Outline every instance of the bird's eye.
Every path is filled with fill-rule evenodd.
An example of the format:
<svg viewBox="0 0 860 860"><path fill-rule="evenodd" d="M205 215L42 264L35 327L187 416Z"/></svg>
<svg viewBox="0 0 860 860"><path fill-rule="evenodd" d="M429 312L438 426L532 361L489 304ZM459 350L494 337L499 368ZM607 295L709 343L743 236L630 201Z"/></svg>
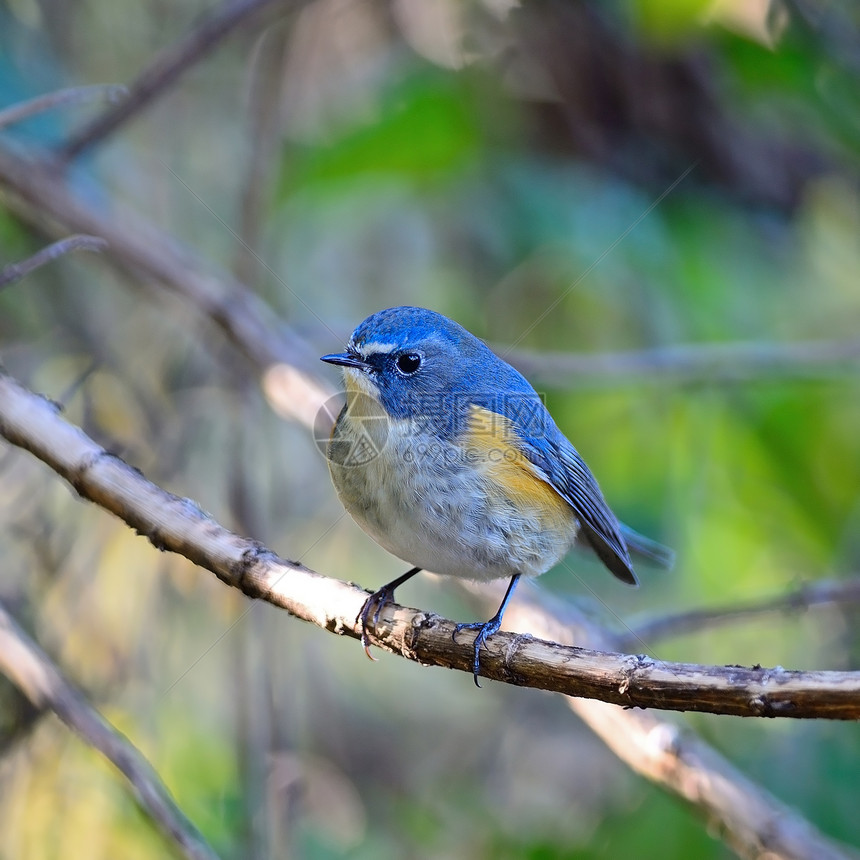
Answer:
<svg viewBox="0 0 860 860"><path fill-rule="evenodd" d="M405 376L410 376L417 372L421 365L422 361L422 357L419 353L409 352L400 354L397 358L395 363L398 371Z"/></svg>

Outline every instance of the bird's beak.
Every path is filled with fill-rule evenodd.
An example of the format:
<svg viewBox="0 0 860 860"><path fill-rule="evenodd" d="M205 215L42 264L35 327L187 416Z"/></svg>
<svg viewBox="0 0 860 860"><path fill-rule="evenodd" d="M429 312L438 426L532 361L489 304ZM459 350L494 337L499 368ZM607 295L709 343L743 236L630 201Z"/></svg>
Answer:
<svg viewBox="0 0 860 860"><path fill-rule="evenodd" d="M330 354L322 356L320 360L331 364L363 370L369 369L370 365L354 353L347 352L339 354Z"/></svg>

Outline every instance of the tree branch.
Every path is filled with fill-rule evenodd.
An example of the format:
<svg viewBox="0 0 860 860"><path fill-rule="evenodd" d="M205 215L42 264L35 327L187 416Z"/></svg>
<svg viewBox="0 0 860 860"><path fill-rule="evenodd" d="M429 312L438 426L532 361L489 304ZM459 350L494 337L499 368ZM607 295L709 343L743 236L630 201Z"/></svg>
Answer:
<svg viewBox="0 0 860 860"><path fill-rule="evenodd" d="M18 281L40 267L70 252L77 250L83 250L99 252L107 248L109 244L103 239L98 237L85 235L74 235L50 244L29 258L18 263L10 264L0 269L0 290Z"/></svg>
<svg viewBox="0 0 860 860"><path fill-rule="evenodd" d="M49 233L83 233L104 238L110 246L110 258L134 276L146 275L145 280L178 295L221 329L228 339L259 370L283 362L304 371L318 365L318 352L306 345L296 333L276 324L268 307L241 283L227 273L206 263L191 250L147 221L126 210L95 209L84 198L72 191L53 167L44 160L28 158L0 146L0 185L9 193L5 201L22 217Z"/></svg>
<svg viewBox="0 0 860 860"><path fill-rule="evenodd" d="M860 361L860 337L829 341L825 340L789 343L747 342L679 345L625 352L594 354L549 353L507 349L500 345L495 349L528 377L542 384L567 388L604 387L609 383L626 384L631 382L652 384L701 382L733 383L766 378L818 378L840 372L855 372Z"/></svg>
<svg viewBox="0 0 860 860"><path fill-rule="evenodd" d="M98 211L66 185L48 161L26 158L0 147L0 186L5 187L18 214L52 233L85 233L103 237L110 245L110 258L132 273L143 272L149 279L181 297L221 329L229 340L261 371L273 365L288 364L304 374L317 368L319 352L280 322L276 325L268 308L246 286L226 272L209 265L173 237L126 210ZM849 369L860 363L860 338L842 340L789 343L692 344L637 351L592 355L534 353L497 346L497 351L537 383L571 388L637 382L743 381L772 376L779 378L815 378Z"/></svg>
<svg viewBox="0 0 860 860"><path fill-rule="evenodd" d="M619 758L644 777L669 789L695 808L707 821L710 832L724 840L740 857L759 860L765 857L784 860L858 860L860 855L851 848L827 838L794 810L785 805L761 788L696 736L646 712L622 710L595 700L568 699L569 706L606 744Z"/></svg>
<svg viewBox="0 0 860 860"><path fill-rule="evenodd" d="M637 773L680 797L706 819L710 830L720 837L741 857L753 860L770 857L786 860L860 860L859 853L824 836L799 814L776 799L690 731L668 720L668 716L638 709L620 708L596 699L566 697L567 704L618 757ZM544 590L521 588L505 619L514 626L532 630L539 635L567 645L584 642L602 649L615 648L618 640L615 634L597 624L592 617L561 601ZM470 583L469 592L477 592L478 586Z"/></svg>
<svg viewBox="0 0 860 860"><path fill-rule="evenodd" d="M48 464L83 496L116 514L158 548L178 552L251 597L264 599L300 618L337 633L357 637L360 631L356 619L367 593L356 586L321 575L297 563L281 560L261 545L231 533L202 512L195 503L166 493L63 419L54 404L31 393L6 374L0 377L0 434ZM614 654L569 647L508 633L495 635L482 661L482 674L491 679L630 706L751 716L824 717L832 719L860 719L860 672L791 672L778 667L772 669L704 666L660 662L644 656ZM469 643L453 641L454 622L394 604L383 611L375 638L378 644L417 662L469 671L473 655Z"/></svg>
<svg viewBox="0 0 860 860"><path fill-rule="evenodd" d="M0 374L0 432L11 442L31 452L69 481L79 494L116 514L161 549L179 552L249 596L262 598L331 632L358 637L356 618L367 594L354 585L322 576L295 562L282 560L254 541L246 540L224 529L189 500L167 494L63 419L53 403L29 392L5 374ZM856 718L860 707L860 673L798 673L660 664L642 658L591 651L499 632L482 662L483 675L497 680L555 690L575 696L596 696L625 705L690 708L696 703L713 712L802 716L807 710L784 696L785 684L813 705L807 715ZM632 768L691 802L718 823L727 841L743 856L757 859L766 848L785 858L834 860L857 855L830 842L800 817L746 779L705 744L644 712L621 710L595 700L574 697L569 704ZM471 671L472 648L452 641L453 623L412 609L388 605L372 638L375 643L418 662ZM571 637L571 624L550 620L545 611L528 620L527 610L514 605L508 617L559 638ZM698 673L704 684L691 691L696 700L677 701L687 676ZM606 632L585 632L592 641L606 642Z"/></svg>
<svg viewBox="0 0 860 860"><path fill-rule="evenodd" d="M710 628L737 622L757 615L779 612L803 611L809 608L826 605L860 603L860 580L823 581L805 585L792 592L746 603L698 610L660 617L633 627L632 632L621 635L620 642L630 647L635 643L645 641L649 642L690 633L698 633Z"/></svg>
<svg viewBox="0 0 860 860"><path fill-rule="evenodd" d="M270 5L282 4L282 0L228 0L222 7L180 41L163 50L129 88L127 98L95 118L66 142L57 154L60 161L66 163L76 158L87 149L97 144L134 116L170 86L183 72L218 46L231 32Z"/></svg>
<svg viewBox="0 0 860 860"><path fill-rule="evenodd" d="M39 113L73 104L79 104L98 99L104 99L111 103L118 101L121 97L127 95L127 90L123 85L109 84L96 85L67 88L55 91L21 102L12 105L0 111L0 129L17 123Z"/></svg>
<svg viewBox="0 0 860 860"><path fill-rule="evenodd" d="M158 775L139 751L91 706L76 688L68 681L40 648L17 624L0 602L0 670L23 692L33 705L39 708L49 708L87 743L103 754L128 780L142 809L169 841L177 846L183 855L191 860L217 860L217 856L197 829L178 807Z"/></svg>

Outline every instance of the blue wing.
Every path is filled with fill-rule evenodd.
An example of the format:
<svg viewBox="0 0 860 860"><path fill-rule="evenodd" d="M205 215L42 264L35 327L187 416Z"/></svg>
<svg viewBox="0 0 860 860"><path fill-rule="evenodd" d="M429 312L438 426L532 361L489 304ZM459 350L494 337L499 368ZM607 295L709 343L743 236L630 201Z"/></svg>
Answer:
<svg viewBox="0 0 860 860"><path fill-rule="evenodd" d="M612 573L627 584L638 584L629 555L630 550L662 566L671 567L673 556L671 550L640 535L619 522L607 504L596 480L574 447L555 424L539 397L527 380L506 362L501 362L484 347L488 356L486 370L491 393L475 393L473 388L465 387L469 402L501 415L509 421L518 439L520 448L541 479L547 482L573 509L580 523L579 540L590 547Z"/></svg>
<svg viewBox="0 0 860 860"><path fill-rule="evenodd" d="M573 508L580 523L580 539L587 544L614 575L621 580L630 584L637 584L621 525L607 504L596 480L574 447L555 427L555 432L548 432L544 438L524 440L524 452L532 464L538 468L548 482Z"/></svg>

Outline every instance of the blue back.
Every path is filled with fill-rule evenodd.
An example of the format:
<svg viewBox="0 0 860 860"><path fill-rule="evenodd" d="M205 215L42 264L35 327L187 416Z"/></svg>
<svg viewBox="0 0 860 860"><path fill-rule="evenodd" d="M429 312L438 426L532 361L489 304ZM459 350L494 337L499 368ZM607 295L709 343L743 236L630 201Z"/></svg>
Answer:
<svg viewBox="0 0 860 860"><path fill-rule="evenodd" d="M457 323L438 313L417 307L395 307L374 314L361 323L352 335L349 345L362 354L368 345L391 345L391 352L414 350L423 356L424 366L421 373L406 379L394 371L390 354L372 354L367 358L380 364L375 380L380 388L380 397L388 412L398 418L429 416L442 419L441 435L449 439L464 431L470 405L477 404L509 419L526 435L539 436L544 430L544 423L552 421L534 389L520 373L498 357L481 341Z"/></svg>
<svg viewBox="0 0 860 860"><path fill-rule="evenodd" d="M443 439L454 441L466 432L473 403L509 419L517 435L520 449L542 477L569 503L576 513L585 539L614 574L627 582L636 582L620 525L604 499L599 486L583 460L552 419L535 390L523 376L462 326L442 315L426 309L404 306L378 311L356 327L348 346L373 366L381 402L392 417L418 420ZM421 371L406 377L395 369L396 356L404 352L413 352L422 358Z"/></svg>

